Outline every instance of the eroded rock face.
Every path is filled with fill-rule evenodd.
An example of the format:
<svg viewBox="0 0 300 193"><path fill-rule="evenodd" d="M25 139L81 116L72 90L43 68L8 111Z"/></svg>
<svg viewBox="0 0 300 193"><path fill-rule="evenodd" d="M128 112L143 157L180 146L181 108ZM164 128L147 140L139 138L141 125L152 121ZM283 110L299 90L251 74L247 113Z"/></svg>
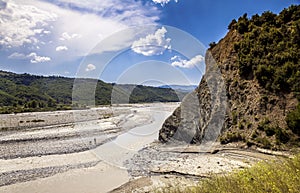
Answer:
<svg viewBox="0 0 300 193"><path fill-rule="evenodd" d="M227 102L226 99L226 90L225 90L223 78L210 52L207 52L206 57L206 72L201 81L200 84L196 90L185 97L182 102L180 107L178 107L170 117L166 120L161 129L159 135L159 140L162 142L170 142L183 141L183 142L196 144L216 140L219 135L223 125L225 118Z"/></svg>
<svg viewBox="0 0 300 193"><path fill-rule="evenodd" d="M181 106L177 108L174 112L165 122L162 129L160 130L159 139L161 141L166 142L170 140L170 139L187 142L188 143L190 142L195 143L196 141L194 140L195 136L201 135L201 132L199 128L199 117L200 119L199 102L196 90L195 92L194 90L193 92L187 95L182 102Z"/></svg>
<svg viewBox="0 0 300 193"><path fill-rule="evenodd" d="M161 129L159 135L159 140L163 143L175 141L183 141L187 143L202 143L216 141L219 136L222 143L227 143L241 141L249 144L253 144L260 147L265 147L261 140L255 139L265 138L266 134L264 130L258 129L263 120L268 120L270 127L286 128L286 116L298 103L296 97L291 93L273 93L261 88L257 80L240 76L239 71L238 56L234 48L234 43L240 41L243 37L235 30L230 30L226 36L216 45L208 50L205 58L206 66L206 71L197 89L183 100L180 107L166 120ZM267 138L271 146L278 149L282 147L276 143L276 136L274 135ZM290 131L286 131L292 139L294 135ZM253 133L259 137L253 138Z"/></svg>

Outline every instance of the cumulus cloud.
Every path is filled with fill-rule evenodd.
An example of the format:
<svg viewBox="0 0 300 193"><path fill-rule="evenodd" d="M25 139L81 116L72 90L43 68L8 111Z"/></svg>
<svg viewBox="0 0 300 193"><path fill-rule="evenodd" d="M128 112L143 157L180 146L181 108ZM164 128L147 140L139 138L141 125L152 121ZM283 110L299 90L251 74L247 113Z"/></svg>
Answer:
<svg viewBox="0 0 300 193"><path fill-rule="evenodd" d="M171 1L172 0L151 0L156 4L161 4L163 6ZM179 1L177 0L173 0L177 3Z"/></svg>
<svg viewBox="0 0 300 193"><path fill-rule="evenodd" d="M33 36L42 32L44 27L48 26L48 22L55 21L57 17L55 14L48 12L31 5L24 5L16 3L13 0L6 2L1 1L0 16L0 45L8 48L21 46L27 43L30 44L34 44L38 43L38 39Z"/></svg>
<svg viewBox="0 0 300 193"><path fill-rule="evenodd" d="M167 31L163 26L162 28L157 30L154 34L150 34L145 37L146 38L141 38L138 40L133 42L132 46L131 47L132 50L137 53L146 56L161 55L167 49L171 49L171 43L170 45L171 40L170 38L166 38L165 35L167 32Z"/></svg>
<svg viewBox="0 0 300 193"><path fill-rule="evenodd" d="M9 56L7 57L10 59L29 59L31 63L38 63L47 62L51 61L51 58L46 56L40 56L36 54L38 53L33 52L27 55L26 55L22 53L15 52Z"/></svg>
<svg viewBox="0 0 300 193"><path fill-rule="evenodd" d="M66 32L62 33L62 34L60 38L60 40L65 41L65 40L69 40L77 38L80 38L82 36L80 35L75 33L71 34L67 33L69 32Z"/></svg>
<svg viewBox="0 0 300 193"><path fill-rule="evenodd" d="M57 48L56 46L56 51L59 51L57 52L62 51L67 51L68 49L68 47L66 46L58 46Z"/></svg>
<svg viewBox="0 0 300 193"><path fill-rule="evenodd" d="M30 58L30 62L33 63L40 63L47 62L51 61L51 58L50 57L42 56L37 55L37 53L33 52L31 53L28 55L27 54L27 58Z"/></svg>
<svg viewBox="0 0 300 193"><path fill-rule="evenodd" d="M51 31L45 30L42 32L45 34L51 34Z"/></svg>
<svg viewBox="0 0 300 193"><path fill-rule="evenodd" d="M92 71L96 69L96 66L93 64L88 64L85 70L88 72Z"/></svg>
<svg viewBox="0 0 300 193"><path fill-rule="evenodd" d="M192 68L198 64L204 61L204 57L200 55L196 55L196 56L189 60L184 60L179 57L180 56L175 56L171 58L172 63L171 64L172 66L184 68Z"/></svg>

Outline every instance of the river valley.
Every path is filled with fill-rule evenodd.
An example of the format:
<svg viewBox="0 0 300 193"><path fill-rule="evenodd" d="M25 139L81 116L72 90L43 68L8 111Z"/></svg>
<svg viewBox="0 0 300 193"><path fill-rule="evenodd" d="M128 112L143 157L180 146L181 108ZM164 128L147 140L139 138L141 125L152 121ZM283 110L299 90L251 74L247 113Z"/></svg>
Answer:
<svg viewBox="0 0 300 193"><path fill-rule="evenodd" d="M213 173L226 173L233 170L248 167L260 160L274 159L274 155L263 154L256 151L244 149L238 146L222 146L217 143L212 143L207 147L185 144L162 144L157 141L159 130L166 119L180 103L155 103L153 104L142 104L110 106L99 107L88 110L65 111L1 115L0 152L0 192L15 193L78 193L125 192L151 192L158 187L175 184L179 182L185 186L193 185L202 178L206 178Z"/></svg>

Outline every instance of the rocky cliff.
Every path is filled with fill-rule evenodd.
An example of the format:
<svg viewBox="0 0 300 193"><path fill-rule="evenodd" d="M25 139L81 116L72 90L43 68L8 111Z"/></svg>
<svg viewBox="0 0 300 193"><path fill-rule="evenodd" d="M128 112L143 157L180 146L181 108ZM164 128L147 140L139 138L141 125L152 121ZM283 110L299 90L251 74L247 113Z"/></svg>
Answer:
<svg viewBox="0 0 300 193"><path fill-rule="evenodd" d="M300 50L299 37L295 40L292 27L295 21L299 33L300 25L300 6L292 6L278 15L267 12L261 16L255 15L249 20L245 14L237 23L234 19L229 26L229 33L216 44L212 44L206 55L206 72L196 90L184 98L181 105L164 123L159 134L159 140L163 142L182 141L189 143L201 143L218 140L222 143L240 142L249 146L257 146L265 148L282 149L292 146L299 146L299 127L300 115L294 112L298 103L299 86L295 85L300 79L300 65L299 56ZM272 61L278 54L285 55L291 54L292 51L286 51L291 44L295 53L293 58L289 57ZM282 76L286 79L274 85L278 78L278 74L287 68L290 70ZM290 39L279 38L278 40L272 37L273 31L284 36L289 36ZM287 119L293 111L293 119L294 129L289 128L291 124ZM263 33L270 33L266 44L262 37ZM271 69L273 71L260 73L259 68ZM286 45L286 49L282 48L271 49L281 44ZM256 48L264 50L255 55ZM261 76L266 76L265 82L261 81ZM249 61L244 60L245 56L250 57ZM287 43L293 38L294 44ZM261 34L255 35L259 29ZM249 66L245 72L245 64ZM286 65L293 65L289 69ZM275 22L269 22L273 18ZM266 84L268 80L273 80ZM294 79L298 80L291 83Z"/></svg>

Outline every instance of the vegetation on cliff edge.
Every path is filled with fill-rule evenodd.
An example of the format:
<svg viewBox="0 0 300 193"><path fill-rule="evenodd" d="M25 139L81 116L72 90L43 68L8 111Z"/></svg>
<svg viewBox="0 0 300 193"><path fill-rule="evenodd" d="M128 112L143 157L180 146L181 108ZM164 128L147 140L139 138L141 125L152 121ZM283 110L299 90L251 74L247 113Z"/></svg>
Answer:
<svg viewBox="0 0 300 193"><path fill-rule="evenodd" d="M253 115L246 116L237 111L231 112L232 124L237 128L225 133L220 138L222 144L241 141L247 143L248 146L255 145L265 148L272 149L281 148L286 144L298 146L300 141L300 106L299 102L300 98L300 5L293 5L288 8L286 8L277 15L269 11L264 12L262 15L255 14L249 19L246 13L236 21L235 19L229 24L228 29L237 32L240 38L238 42L232 42L237 59L238 73L240 77L239 81L240 87L245 87L242 82L249 81L253 84L256 80L260 86L261 106L259 112ZM274 120L272 115L266 115L262 118L266 111L272 112L276 104L284 113L280 116L285 117L285 124L278 125L279 120ZM296 102L291 110L285 113L285 106L278 103L279 100L283 100L283 104L287 104L286 100L291 100L291 94L298 100L298 106ZM246 136L244 130L253 130L251 136ZM253 127L253 120L260 121ZM242 103L247 103L243 100Z"/></svg>
<svg viewBox="0 0 300 193"><path fill-rule="evenodd" d="M278 15L277 15L269 11L265 12L260 16L257 14L248 19L246 14L239 18L237 22L233 21L229 26L229 28L237 30L243 37L241 41L235 44L235 49L238 55L239 71L241 76L247 79L252 79L253 77L258 80L259 84L264 88L270 91L279 93L282 92L293 92L299 99L300 95L300 6L294 5L284 10Z"/></svg>

